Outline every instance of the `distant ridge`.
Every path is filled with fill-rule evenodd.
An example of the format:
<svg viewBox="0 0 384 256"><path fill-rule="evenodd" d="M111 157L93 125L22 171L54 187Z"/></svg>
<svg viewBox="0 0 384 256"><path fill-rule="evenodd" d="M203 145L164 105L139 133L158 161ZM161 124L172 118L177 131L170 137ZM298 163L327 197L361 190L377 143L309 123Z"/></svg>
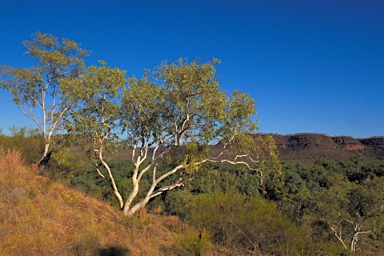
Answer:
<svg viewBox="0 0 384 256"><path fill-rule="evenodd" d="M312 162L317 160L320 158L326 158L332 160L344 162L349 161L350 157L358 153L362 154L370 160L384 160L384 136L377 136L363 139L350 137L351 136L328 136L323 134L309 133L297 133L299 134L286 135L272 134L275 140L276 145L280 153L280 161L294 162L298 161L303 162Z"/></svg>

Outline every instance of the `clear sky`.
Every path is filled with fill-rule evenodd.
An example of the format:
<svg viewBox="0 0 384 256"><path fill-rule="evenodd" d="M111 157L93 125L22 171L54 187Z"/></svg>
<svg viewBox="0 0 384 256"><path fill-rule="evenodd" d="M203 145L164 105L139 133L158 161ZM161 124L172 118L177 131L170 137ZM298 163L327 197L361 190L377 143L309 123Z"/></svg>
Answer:
<svg viewBox="0 0 384 256"><path fill-rule="evenodd" d="M346 135L359 138L374 136L384 136L384 0L298 0L294 1L270 0L150 0L146 1L114 0L51 1L0 0L0 63L17 67L26 67L33 64L28 56L24 55L25 49L21 41L32 39L31 35L37 31L71 39L81 44L82 48L93 51L91 57L86 59L87 64L96 64L97 59L103 59L111 66L116 66L126 70L128 75L142 76L144 69L156 67L163 60L173 61L180 57L208 61L214 57L222 60L217 73L223 89L229 93L237 88L256 98L260 132L287 134L310 132L332 135ZM0 127L6 132L11 125L36 127L14 105L8 92L0 90Z"/></svg>

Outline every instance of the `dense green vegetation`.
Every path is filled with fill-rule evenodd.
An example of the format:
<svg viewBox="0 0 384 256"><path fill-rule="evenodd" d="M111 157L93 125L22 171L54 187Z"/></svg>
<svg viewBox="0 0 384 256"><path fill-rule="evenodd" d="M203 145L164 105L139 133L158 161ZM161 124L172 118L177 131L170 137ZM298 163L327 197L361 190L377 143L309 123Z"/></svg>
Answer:
<svg viewBox="0 0 384 256"><path fill-rule="evenodd" d="M384 193L382 189L384 185L384 160L368 161L360 154L355 154L347 163L337 162L321 158L311 165L293 164L283 164L283 173L282 182L276 182L273 177L265 177L262 185L260 181L260 176L243 168L227 164L213 164L207 165L187 177L189 181L185 186L154 199L148 204L147 209L151 212L166 215L177 215L186 223L199 229L205 229L212 242L226 247L243 254L255 251L280 255L302 255L338 255L353 253L364 255L376 255L384 249L384 220L383 211ZM105 200L114 205L118 204L108 182L99 175L90 164L86 154L75 146L63 148L54 154L48 166L44 169L43 174L82 191L97 198ZM0 135L0 145L12 148L23 148L22 152L28 163L33 161L38 153L31 154L37 135L25 128L12 128L12 136ZM122 151L111 160L111 164L117 185L125 188L121 193L129 193L130 185L125 178L130 175L131 165L118 156L127 153ZM150 185L149 175L142 189L139 193L145 193L146 187Z"/></svg>

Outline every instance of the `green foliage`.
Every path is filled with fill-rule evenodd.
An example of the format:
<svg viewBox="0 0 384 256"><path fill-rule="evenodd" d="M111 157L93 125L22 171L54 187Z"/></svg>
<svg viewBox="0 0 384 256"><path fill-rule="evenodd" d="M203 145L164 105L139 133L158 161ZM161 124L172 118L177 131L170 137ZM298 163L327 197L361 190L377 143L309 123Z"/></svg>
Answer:
<svg viewBox="0 0 384 256"><path fill-rule="evenodd" d="M371 233L375 226L374 223L381 220L382 222L384 207L383 209L384 195L380 190L384 184L382 179L377 178L368 181L361 185L355 183L345 182L332 187L328 189L322 189L318 196L316 207L314 211L320 220L324 221L343 245L353 253L361 248L370 249L370 244L364 236Z"/></svg>
<svg viewBox="0 0 384 256"><path fill-rule="evenodd" d="M186 143L185 147L184 156L184 162L187 166L186 171L187 173L191 173L195 172L199 169L199 165L195 165L194 163L198 163L202 161L203 161L209 157L209 147L206 145L200 145L199 143L195 142L188 142L190 143Z"/></svg>
<svg viewBox="0 0 384 256"><path fill-rule="evenodd" d="M140 80L132 77L129 81L130 86L124 93L122 120L125 129L128 133L128 141L134 144L138 142L156 143L160 141L164 145L180 145L184 142L197 142L203 145L216 139L231 138L235 134L254 131L256 127L250 116L256 113L254 106L256 102L245 94L237 91L230 97L220 90L218 80L214 77L216 70L214 64L219 62L215 59L211 62L200 64L196 61L189 63L181 59L171 64L163 63L152 75L155 82L149 81L150 73Z"/></svg>
<svg viewBox="0 0 384 256"><path fill-rule="evenodd" d="M178 238L177 241L179 245L181 250L180 254L183 255L201 255L210 251L211 247L211 244L209 234L205 233L205 234L200 233L200 236L197 231L189 227L186 227L181 233Z"/></svg>
<svg viewBox="0 0 384 256"><path fill-rule="evenodd" d="M312 242L324 244L322 248L324 252L327 247L325 243L331 242L338 244L339 249L332 252L340 252L344 250L352 252L360 247L366 252L377 252L372 244L380 245L379 241L373 233L382 228L377 224L382 222L382 208L384 196L379 188L383 178L375 175L380 173L380 161L375 164L366 162L360 155L354 158L354 163L336 163L325 159L321 159L311 166L295 165L284 165L285 179L283 198L279 202L279 209L283 210L298 225L306 227L311 231Z"/></svg>
<svg viewBox="0 0 384 256"><path fill-rule="evenodd" d="M63 87L70 88L75 82L76 86L73 89L72 99L76 105L72 111L73 122L67 124L71 125L68 129L73 129L83 135L84 134L91 136L91 138L100 139L107 134L111 133L116 127L116 122L119 110L119 100L121 92L125 84L125 71L115 68L108 67L105 62L100 61L101 66L89 66L77 79L71 78L63 79Z"/></svg>
<svg viewBox="0 0 384 256"><path fill-rule="evenodd" d="M61 148L52 154L52 160L48 167L52 170L55 169L57 173L52 175L56 175L61 172L65 172L67 176L72 173L76 173L91 169L92 165L90 164L89 157L87 157L86 153L80 149L74 146L70 147L69 146Z"/></svg>
<svg viewBox="0 0 384 256"><path fill-rule="evenodd" d="M183 189L178 189L180 190L172 191L172 193L167 193L164 200L165 208L165 213L169 215L176 215L180 217L180 218L184 220L188 214L188 210L186 207L191 201L193 198L192 194L188 191Z"/></svg>
<svg viewBox="0 0 384 256"><path fill-rule="evenodd" d="M246 167L242 166L227 164L209 164L199 168L199 171L190 176L190 181L185 185L185 189L189 191L194 194L218 192L224 192L235 188L242 193L249 195L258 195L261 189L260 184L260 179L259 175L255 172L249 171Z"/></svg>
<svg viewBox="0 0 384 256"><path fill-rule="evenodd" d="M8 136L4 134L0 134L0 147L6 149L11 149L18 150L22 155L27 164L31 164L35 162L41 156L43 148L43 141L39 132L35 129L31 129L27 127L19 127L11 126L10 129L11 135Z"/></svg>
<svg viewBox="0 0 384 256"><path fill-rule="evenodd" d="M198 194L202 193L223 192L237 186L236 176L231 172L233 165L217 165L215 166L210 166L204 167L195 175L193 179L187 187L194 193Z"/></svg>
<svg viewBox="0 0 384 256"><path fill-rule="evenodd" d="M284 253L295 254L301 249L304 243L301 232L270 203L260 197L248 197L233 190L225 193L219 192L198 195L191 203L189 208L190 210L187 219L189 223L198 227L205 228L211 233L213 242L233 248L243 248L249 250L258 250L265 254L280 254Z"/></svg>
<svg viewBox="0 0 384 256"><path fill-rule="evenodd" d="M279 202L279 208L282 210L299 226L303 224L303 217L311 203L312 197L311 191L306 181L301 178L295 171L287 170L285 176L285 185L283 189L283 198Z"/></svg>

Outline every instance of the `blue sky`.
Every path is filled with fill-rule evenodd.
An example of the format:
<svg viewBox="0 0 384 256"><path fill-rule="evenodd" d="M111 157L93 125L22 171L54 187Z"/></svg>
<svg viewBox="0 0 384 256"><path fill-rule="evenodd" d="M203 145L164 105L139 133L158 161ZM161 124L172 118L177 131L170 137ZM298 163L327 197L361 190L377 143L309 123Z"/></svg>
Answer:
<svg viewBox="0 0 384 256"><path fill-rule="evenodd" d="M92 56L86 59L87 64L95 64L98 59L103 59L110 65L126 69L128 75L142 76L144 69L156 67L163 60L173 61L180 57L208 61L214 57L222 60L217 74L223 89L229 93L237 88L256 98L260 132L286 134L309 132L357 137L384 136L384 1L326 0L312 1L252 0L197 0L119 1L115 0L101 1L54 1L0 0L0 63L17 67L27 67L33 64L30 58L22 53L26 51L21 41L31 39L31 35L37 31L71 39L80 43L82 47L92 51ZM21 113L13 103L8 92L0 90L0 127L6 132L11 125L35 127L31 121Z"/></svg>

